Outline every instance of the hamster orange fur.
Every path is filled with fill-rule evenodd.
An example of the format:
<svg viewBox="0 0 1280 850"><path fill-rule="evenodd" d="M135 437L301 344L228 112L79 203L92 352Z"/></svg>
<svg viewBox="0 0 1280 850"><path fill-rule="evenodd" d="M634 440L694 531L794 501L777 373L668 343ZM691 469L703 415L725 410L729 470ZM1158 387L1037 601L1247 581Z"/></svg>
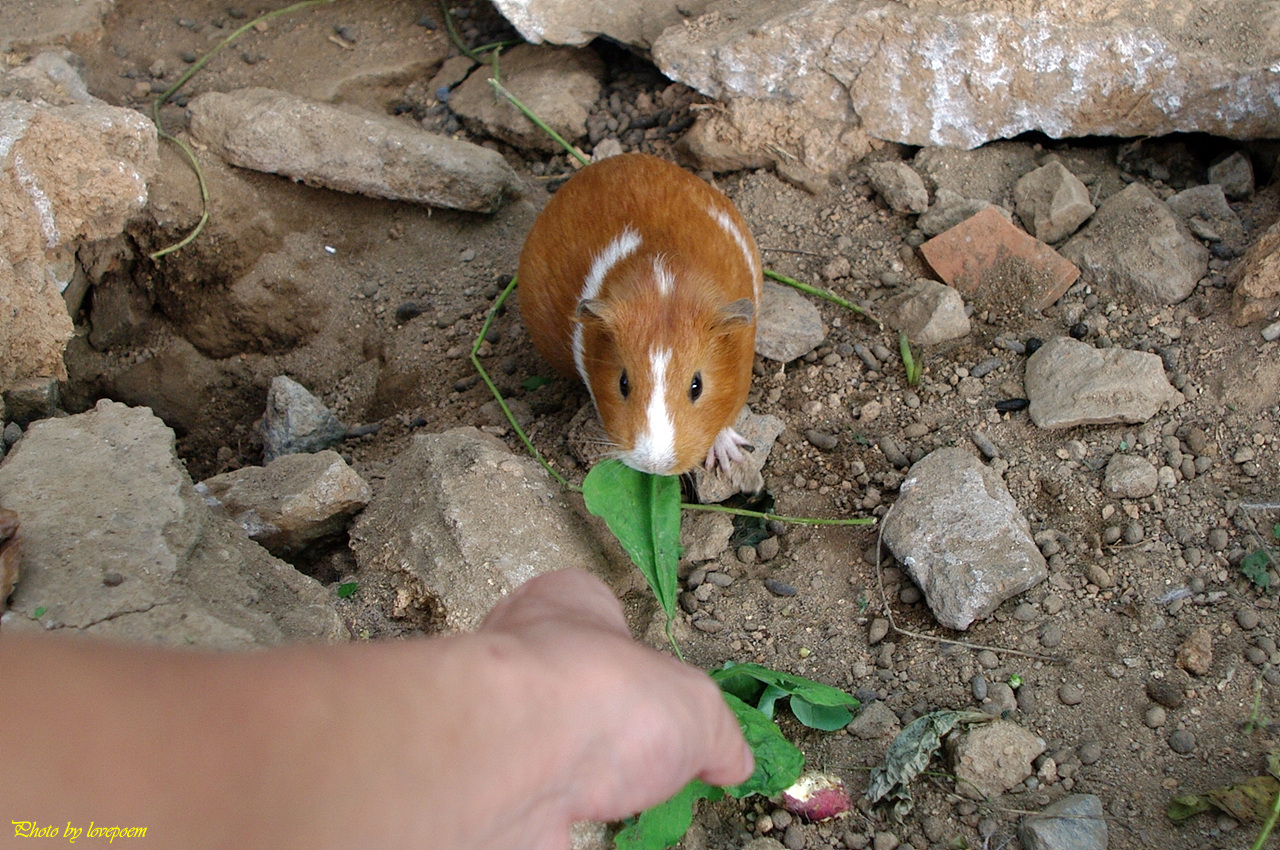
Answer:
<svg viewBox="0 0 1280 850"><path fill-rule="evenodd" d="M741 215L723 194L677 166L647 154L623 154L587 166L558 191L533 225L521 254L518 272L519 301L524 323L539 353L563 375L579 377L588 387L616 457L635 469L655 474L683 474L702 462L708 469L741 460L742 439L732 427L749 393L762 271L758 249Z"/></svg>

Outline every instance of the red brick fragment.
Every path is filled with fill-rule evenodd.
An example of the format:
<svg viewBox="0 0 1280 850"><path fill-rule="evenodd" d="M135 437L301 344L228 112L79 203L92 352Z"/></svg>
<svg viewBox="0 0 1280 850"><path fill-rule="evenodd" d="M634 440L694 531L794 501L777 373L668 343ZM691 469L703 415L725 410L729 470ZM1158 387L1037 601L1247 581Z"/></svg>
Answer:
<svg viewBox="0 0 1280 850"><path fill-rule="evenodd" d="M920 248L922 255L940 278L969 298L990 305L1006 305L1013 301L1019 302L1024 310L1040 311L1055 303L1080 275L1080 270L1049 246L1011 224L993 207L988 207L925 243Z"/></svg>

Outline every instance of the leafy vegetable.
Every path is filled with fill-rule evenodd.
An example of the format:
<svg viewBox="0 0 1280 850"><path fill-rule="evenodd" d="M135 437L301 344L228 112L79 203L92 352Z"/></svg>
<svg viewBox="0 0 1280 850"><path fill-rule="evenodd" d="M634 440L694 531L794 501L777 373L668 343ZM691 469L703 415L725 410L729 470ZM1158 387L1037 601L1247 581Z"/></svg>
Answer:
<svg viewBox="0 0 1280 850"><path fill-rule="evenodd" d="M723 690L756 707L768 718L772 718L775 704L778 699L790 697L790 707L797 720L806 726L824 731L834 731L843 727L853 718L850 708L858 708L859 701L842 690L799 676L770 669L757 664L727 662L722 668L710 674Z"/></svg>
<svg viewBox="0 0 1280 850"><path fill-rule="evenodd" d="M673 476L655 476L635 470L616 460L607 460L596 465L583 481L583 494L588 511L603 519L641 571L666 614L668 625L674 619L678 589L677 564L679 555L680 507L680 488L678 478Z"/></svg>
<svg viewBox="0 0 1280 850"><path fill-rule="evenodd" d="M751 777L742 784L723 789L695 779L669 800L642 813L615 836L615 847L619 850L663 850L676 844L683 836L692 822L694 804L701 799L720 800L726 792L737 799L758 793L772 796L793 785L803 771L804 755L783 736L776 726L757 709L725 692L725 700L734 712L755 757L755 769Z"/></svg>
<svg viewBox="0 0 1280 850"><path fill-rule="evenodd" d="M40 606L33 610L33 619L38 619L46 613L48 609L44 606Z"/></svg>
<svg viewBox="0 0 1280 850"><path fill-rule="evenodd" d="M627 825L615 835L614 842L617 850L664 850L675 845L681 839L692 823L694 805L700 799L708 799L714 802L722 798L724 793L722 789L695 779L669 800L642 812L635 821Z"/></svg>
<svg viewBox="0 0 1280 850"><path fill-rule="evenodd" d="M350 581L339 584L337 591L337 596L344 599L349 598L354 595L358 587L358 582L354 581Z"/></svg>

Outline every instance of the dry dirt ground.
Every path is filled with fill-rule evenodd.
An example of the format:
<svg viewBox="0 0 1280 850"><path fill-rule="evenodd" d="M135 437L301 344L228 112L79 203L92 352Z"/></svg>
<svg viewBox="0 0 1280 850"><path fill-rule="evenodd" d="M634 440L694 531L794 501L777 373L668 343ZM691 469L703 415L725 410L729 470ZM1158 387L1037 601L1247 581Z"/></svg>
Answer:
<svg viewBox="0 0 1280 850"><path fill-rule="evenodd" d="M1208 814L1176 827L1163 814L1169 795L1226 785L1259 774L1280 733L1280 680L1275 673L1276 599L1240 576L1237 561L1257 546L1245 528L1243 503L1275 501L1280 442L1276 424L1280 368L1274 344L1227 322L1228 283L1216 273L1180 306L1156 308L1078 284L1042 316L979 305L969 337L924 352L924 383L912 390L894 357L872 371L852 346L896 348L896 338L849 312L821 303L828 339L815 353L792 364L759 361L750 405L788 424L764 472L781 514L817 516L877 515L892 503L902 476L876 444L888 434L912 460L944 444L973 448L969 434L982 429L1007 463L1006 482L1050 558L1050 579L960 635L937 628L907 579L892 567L875 575L875 530L785 528L776 558L743 562L728 552L718 569L734 580L698 601L699 618L719 622L718 632L680 622L677 635L695 664L753 659L882 699L903 722L932 709L973 707L976 676L991 687L1017 674L1023 682L1009 716L1044 739L1055 768L988 805L960 799L943 776L918 782L916 812L901 826L864 814L795 832L804 847L861 846L877 831L915 847L1016 847L1016 821L1070 791L1098 794L1107 813L1112 847L1239 848L1250 844L1258 828ZM135 258L87 301L70 351L69 408L86 407L99 395L152 406L180 434L179 448L195 478L261 459L253 429L271 376L285 372L309 385L350 425L379 424L380 430L346 444L343 452L374 486L413 433L476 423L506 431L481 408L491 399L464 355L498 289L513 271L524 233L551 186L570 170L563 158L499 147L530 184L529 195L489 218L349 196L224 166L202 157L212 194L210 228L195 245L158 265ZM337 4L276 19L221 53L188 87L191 93L265 85L449 127L423 87L450 48L434 4L384 0ZM753 226L768 266L873 306L924 271L913 248L912 222L879 204L860 172L838 176L816 196L761 171L716 177ZM995 402L1020 396L1024 358L993 343L1062 334L1079 321L1088 325L1087 339L1158 352L1189 403L1139 425L1040 432L1023 413L1000 414ZM80 52L89 89L108 102L140 107L258 7L224 0L118 0L101 43ZM568 454L563 432L587 395L563 378L530 392L521 382L550 370L536 358L513 309L495 322L484 358L504 391L529 405L532 438L571 478L584 472ZM1065 144L1021 138L959 163L973 184L1011 185L1000 169L1052 149L1104 197L1122 186L1115 141ZM1172 452L1209 459L1205 471L1131 504L1103 496L1100 469L1122 444L1164 465ZM166 146L148 220L132 233L139 254L180 237L199 214L194 180L174 151ZM638 103L674 104L677 122L692 99L637 60L603 47L610 69L600 108L615 115ZM813 764L839 773L860 793L887 743L844 733L821 735L785 724ZM769 803L725 803L703 808L685 847L741 847ZM897 634L869 646L868 626L889 608L901 627L996 648L990 652ZM1176 662L1177 649L1199 628L1209 631L1214 655L1207 675L1189 675ZM1186 138L1167 145L1194 182L1222 143ZM505 34L491 7L463 5L462 34L476 44ZM1275 218L1275 185L1238 207L1255 236ZM639 592L626 599L637 633L649 631L654 605ZM338 551L308 566L330 581L353 567ZM1148 684L1173 682L1171 705L1154 712ZM676 158L669 138L654 131L641 148ZM820 451L805 438L807 428L837 437L835 449ZM762 585L767 576L794 586L795 596L777 597ZM180 130L183 110L169 106L163 122ZM1262 509L1254 517L1264 533L1278 517ZM977 380L969 372L994 357L999 364ZM1273 177L1258 148L1259 184Z"/></svg>

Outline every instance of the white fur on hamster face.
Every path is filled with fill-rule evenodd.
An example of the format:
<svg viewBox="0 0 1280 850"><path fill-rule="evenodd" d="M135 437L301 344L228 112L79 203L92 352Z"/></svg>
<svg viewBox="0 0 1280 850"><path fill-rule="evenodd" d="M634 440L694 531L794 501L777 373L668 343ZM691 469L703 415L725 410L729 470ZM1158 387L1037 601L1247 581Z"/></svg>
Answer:
<svg viewBox="0 0 1280 850"><path fill-rule="evenodd" d="M664 348L654 348L648 352L647 371L633 375L624 367L619 378L621 385L619 393L628 404L644 411L644 423L634 435L610 434L619 445L618 458L635 469L654 474L666 474L676 462L676 424L667 402L667 392L671 382L670 370L671 350ZM628 226L594 257L581 292L580 311L590 312L592 300L599 295L605 279L613 269L640 249L643 240L633 227ZM586 366L583 323L574 325L572 342L575 364L598 409L603 398L593 385ZM675 278L661 255L653 258L651 266L652 278L658 295L669 297L675 289ZM623 448L627 442L631 443L631 449Z"/></svg>

